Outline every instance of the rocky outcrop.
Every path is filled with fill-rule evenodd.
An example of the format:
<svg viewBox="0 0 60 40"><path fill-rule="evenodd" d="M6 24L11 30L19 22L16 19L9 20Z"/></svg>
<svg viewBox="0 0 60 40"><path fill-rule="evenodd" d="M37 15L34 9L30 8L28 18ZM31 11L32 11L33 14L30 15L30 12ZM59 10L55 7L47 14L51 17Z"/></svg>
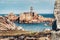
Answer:
<svg viewBox="0 0 60 40"><path fill-rule="evenodd" d="M14 30L16 31L12 30L13 31L7 31L5 32L4 30L2 34L0 30L0 40L51 40L50 36L51 38L50 34L51 35L50 33L40 32L39 33L37 32L32 33L25 31L20 31ZM5 33L5 34L4 35L4 33Z"/></svg>
<svg viewBox="0 0 60 40"><path fill-rule="evenodd" d="M40 15L37 15L39 14L32 12L34 13L25 12L21 14L20 13L19 19L20 23L36 23L45 22L49 22L51 23L55 20L52 18L46 18Z"/></svg>
<svg viewBox="0 0 60 40"><path fill-rule="evenodd" d="M60 31L51 31L51 40L60 40Z"/></svg>
<svg viewBox="0 0 60 40"><path fill-rule="evenodd" d="M55 3L54 10L54 14L55 18L57 21L57 29L60 29L60 0L56 0Z"/></svg>
<svg viewBox="0 0 60 40"><path fill-rule="evenodd" d="M23 28L22 27L18 27L12 22L8 19L6 19L6 18L1 16L0 19L0 30L23 30Z"/></svg>
<svg viewBox="0 0 60 40"><path fill-rule="evenodd" d="M18 16L14 15L16 14L11 13L7 15L7 18L11 21L13 22L17 20L18 18Z"/></svg>

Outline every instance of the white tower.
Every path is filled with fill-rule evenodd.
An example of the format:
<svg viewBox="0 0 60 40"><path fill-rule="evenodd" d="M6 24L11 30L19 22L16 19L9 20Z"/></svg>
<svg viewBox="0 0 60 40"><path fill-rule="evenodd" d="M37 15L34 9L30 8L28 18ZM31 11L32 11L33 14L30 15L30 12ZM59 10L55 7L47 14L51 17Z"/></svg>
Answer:
<svg viewBox="0 0 60 40"><path fill-rule="evenodd" d="M30 13L34 12L33 11L33 7L31 5L30 9Z"/></svg>

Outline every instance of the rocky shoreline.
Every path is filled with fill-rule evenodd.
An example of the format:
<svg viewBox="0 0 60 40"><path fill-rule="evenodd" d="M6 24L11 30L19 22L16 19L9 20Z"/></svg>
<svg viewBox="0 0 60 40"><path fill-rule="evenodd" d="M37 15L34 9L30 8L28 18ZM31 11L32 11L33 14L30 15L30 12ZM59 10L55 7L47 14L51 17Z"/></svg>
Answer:
<svg viewBox="0 0 60 40"><path fill-rule="evenodd" d="M0 27L1 25L0 30L25 30L21 27L17 27L14 22L23 23L29 23L27 24L32 23L37 23L48 22L50 26L51 24L52 26L52 24L54 20L54 18L46 18L42 16L37 14L38 13L32 12L33 13L27 12L28 13L25 12L23 13L18 16L12 13L9 14L5 16L0 16Z"/></svg>
<svg viewBox="0 0 60 40"><path fill-rule="evenodd" d="M19 18L22 18L19 16L14 15L13 13L9 14L7 16L4 16L4 17L3 16L0 16L0 31L1 32L0 35L2 35L2 36L0 36L0 38L1 40L45 40L46 39L46 40L50 40L51 39L50 36L51 36L50 31L47 30L42 32L27 32L27 31L25 31L22 27L17 27L14 23L14 22L17 22ZM41 22L52 22L52 21L49 21L53 19L50 19L49 18L47 19L47 18L45 18L43 16L39 16L40 17L40 20L41 22L38 22L41 23ZM31 19L27 16L29 19L26 18L29 24L29 20ZM38 16L34 18L38 18ZM34 20L38 20L38 19L34 19ZM35 23L37 23L37 21L35 21ZM28 33L28 34L25 34L25 33ZM11 36L11 35L14 35L14 36ZM28 14L29 16L30 14ZM22 15L23 17L24 15ZM21 20L19 20L20 22ZM30 23L32 23L31 21ZM45 21L42 21L45 20ZM44 19L42 20L42 19ZM4 33L6 33L4 34ZM6 35L8 35L6 36ZM34 22L33 22L34 23ZM9 35L10 35L10 36ZM23 38L22 38L23 37Z"/></svg>
<svg viewBox="0 0 60 40"><path fill-rule="evenodd" d="M15 25L16 24L12 22L8 19L6 17L0 16L0 30L23 30L23 28L22 27L18 27Z"/></svg>
<svg viewBox="0 0 60 40"><path fill-rule="evenodd" d="M0 40L51 40L51 30L44 30L43 32L29 32L24 30L22 27L17 27L14 22L18 22L18 23L28 23L29 24L29 23L43 23L43 22L49 22L50 25L52 25L53 22L54 21L54 18L46 18L40 15L38 15L38 13L32 11L32 9L30 10L30 12L23 12L23 13L21 13L17 16L14 14L12 12L9 14L5 16L0 16ZM31 7L32 8L32 7Z"/></svg>

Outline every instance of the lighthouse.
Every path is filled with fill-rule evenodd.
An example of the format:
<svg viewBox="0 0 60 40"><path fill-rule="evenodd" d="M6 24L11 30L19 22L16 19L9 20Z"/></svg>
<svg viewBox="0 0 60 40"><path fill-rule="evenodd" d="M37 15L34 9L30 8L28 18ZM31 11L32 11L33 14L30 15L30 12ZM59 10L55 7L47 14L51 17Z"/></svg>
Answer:
<svg viewBox="0 0 60 40"><path fill-rule="evenodd" d="M30 9L30 13L33 13L33 7L31 5Z"/></svg>

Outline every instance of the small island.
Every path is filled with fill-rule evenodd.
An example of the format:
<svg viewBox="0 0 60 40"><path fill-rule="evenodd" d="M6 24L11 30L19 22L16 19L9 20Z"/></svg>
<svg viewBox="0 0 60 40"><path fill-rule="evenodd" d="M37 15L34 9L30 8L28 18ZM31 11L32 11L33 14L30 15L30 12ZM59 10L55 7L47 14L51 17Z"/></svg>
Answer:
<svg viewBox="0 0 60 40"><path fill-rule="evenodd" d="M40 15L36 12L33 11L33 7L30 7L30 12L24 12L19 14L19 16L14 15L16 14L11 13L6 16L4 16L10 20L10 21L14 22L18 21L20 23L36 23L49 22L51 25L54 20L54 18L46 18Z"/></svg>

